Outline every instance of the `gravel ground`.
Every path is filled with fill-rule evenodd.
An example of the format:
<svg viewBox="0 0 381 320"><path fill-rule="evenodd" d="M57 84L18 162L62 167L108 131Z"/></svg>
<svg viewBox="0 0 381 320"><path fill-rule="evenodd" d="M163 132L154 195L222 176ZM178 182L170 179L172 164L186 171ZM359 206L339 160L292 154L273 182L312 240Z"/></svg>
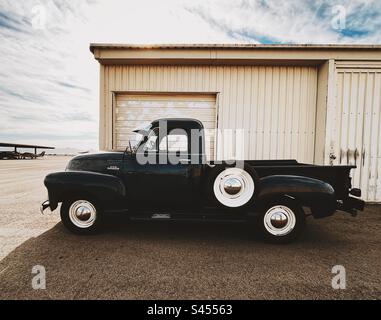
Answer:
<svg viewBox="0 0 381 320"><path fill-rule="evenodd" d="M41 216L38 210L39 205L46 197L46 191L43 186L43 177L49 172L63 169L69 158L51 158L37 160L0 161L1 188L0 193L0 273L0 299L103 299L209 299L349 299L381 299L381 206L370 206L356 218L344 213L338 213L332 217L321 220L309 219L305 233L300 240L292 244L281 246L265 244L253 236L248 227L242 224L201 223L138 222L130 223L119 216L110 220L104 233L98 236L82 237L69 234L61 224L57 213ZM346 290L335 290L331 288L332 270L333 265L342 265L346 268L347 286ZM33 290L31 284L33 275L31 271L34 264L46 267L46 290Z"/></svg>

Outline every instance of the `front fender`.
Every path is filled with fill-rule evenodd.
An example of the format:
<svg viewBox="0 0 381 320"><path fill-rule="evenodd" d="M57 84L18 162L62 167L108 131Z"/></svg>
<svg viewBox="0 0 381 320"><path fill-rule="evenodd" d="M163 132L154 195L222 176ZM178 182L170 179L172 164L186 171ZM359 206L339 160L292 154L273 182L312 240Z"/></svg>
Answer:
<svg viewBox="0 0 381 320"><path fill-rule="evenodd" d="M93 172L83 171L66 171L49 174L45 177L44 184L48 190L50 206L50 210L55 210L59 203L70 197L80 195L82 196L87 195L93 197L102 204L107 203L112 203L116 204L124 199L126 195L126 190L122 180L115 176Z"/></svg>
<svg viewBox="0 0 381 320"><path fill-rule="evenodd" d="M337 210L337 203L334 189L331 185L323 181L303 176L283 175L273 175L260 179L260 192L258 196L258 203L263 204L267 203L272 200L286 196L293 198L302 206L311 208L312 215L316 218L320 218L332 215Z"/></svg>

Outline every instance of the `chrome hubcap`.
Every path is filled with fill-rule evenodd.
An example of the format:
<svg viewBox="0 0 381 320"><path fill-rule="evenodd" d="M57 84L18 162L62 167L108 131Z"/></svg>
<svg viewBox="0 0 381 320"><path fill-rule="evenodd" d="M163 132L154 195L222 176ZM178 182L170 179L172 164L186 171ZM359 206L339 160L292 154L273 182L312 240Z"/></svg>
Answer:
<svg viewBox="0 0 381 320"><path fill-rule="evenodd" d="M265 213L264 220L264 224L267 231L271 234L277 236L284 236L288 234L295 228L296 222L296 217L293 211L289 207L282 205L279 205L272 207Z"/></svg>
<svg viewBox="0 0 381 320"><path fill-rule="evenodd" d="M84 206L81 206L76 209L75 214L78 219L82 221L88 221L91 215L91 212L89 208Z"/></svg>
<svg viewBox="0 0 381 320"><path fill-rule="evenodd" d="M225 206L230 207L240 207L244 205L251 200L254 193L255 187L254 181L250 174L244 170L239 168L227 168L218 175L215 180L213 188L214 194L219 202Z"/></svg>
<svg viewBox="0 0 381 320"><path fill-rule="evenodd" d="M241 191L242 187L242 185L241 181L235 178L230 178L224 182L224 189L226 192L227 193L231 195L235 195L237 194Z"/></svg>
<svg viewBox="0 0 381 320"><path fill-rule="evenodd" d="M288 221L288 219L286 215L282 212L276 212L272 214L270 218L270 221L273 227L280 229L285 227L287 225Z"/></svg>
<svg viewBox="0 0 381 320"><path fill-rule="evenodd" d="M70 206L69 211L69 217L72 223L78 227L81 228L88 228L92 226L95 222L96 218L96 212L97 214L95 207L89 202L85 200L79 200L77 201L76 201Z"/></svg>

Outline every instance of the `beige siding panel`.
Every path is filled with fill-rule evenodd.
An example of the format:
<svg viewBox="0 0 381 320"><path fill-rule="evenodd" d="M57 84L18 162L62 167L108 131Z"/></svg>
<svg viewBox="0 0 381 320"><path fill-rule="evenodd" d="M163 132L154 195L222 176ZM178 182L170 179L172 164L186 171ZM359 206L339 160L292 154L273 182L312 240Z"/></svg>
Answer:
<svg viewBox="0 0 381 320"><path fill-rule="evenodd" d="M325 161L325 153L329 153L329 149L326 150L326 128L328 121L333 119L328 119L328 88L330 65L334 66L334 62L327 61L319 67L318 75L317 98L316 118L315 147L315 164L323 165ZM334 71L333 74L334 77Z"/></svg>
<svg viewBox="0 0 381 320"><path fill-rule="evenodd" d="M100 100L99 117L100 121L99 122L99 148L102 149L106 144L106 139L105 135L107 131L107 130L104 119L106 119L106 115L105 90L105 70L104 66L100 63L100 84L99 82L100 88Z"/></svg>
<svg viewBox="0 0 381 320"><path fill-rule="evenodd" d="M105 67L106 75L106 81L105 79L106 87L105 99L106 101L106 118L105 120L107 128L108 128L112 127L113 105L113 95L110 89L115 87L114 86L113 75L113 70L111 66L111 68ZM107 129L106 134L106 139L108 148L112 148L112 144L113 132Z"/></svg>
<svg viewBox="0 0 381 320"><path fill-rule="evenodd" d="M347 164L356 165L357 169L352 173L353 181L353 186L362 188L363 198L368 201L375 202L381 202L381 132L380 128L381 118L381 69L376 70L372 69L358 69L352 68L337 68L336 77L336 120L331 139L333 146L334 154L337 158L332 162L335 164Z"/></svg>
<svg viewBox="0 0 381 320"><path fill-rule="evenodd" d="M194 94L213 93L217 94L217 105L218 129L230 129L230 132L218 132L216 144L217 159L239 158L262 159L286 159L293 158L303 162L314 162L314 156L317 77L317 67L269 66L179 66L114 65L104 67L105 98L104 115L101 121L103 148L110 150L117 145L113 123L113 111L116 107L113 103L116 95L131 93L152 93L183 94L190 93ZM147 120L152 116L152 121L156 114L146 114Z"/></svg>
<svg viewBox="0 0 381 320"><path fill-rule="evenodd" d="M377 69L381 68L381 61L337 61L335 62L336 68L351 69Z"/></svg>

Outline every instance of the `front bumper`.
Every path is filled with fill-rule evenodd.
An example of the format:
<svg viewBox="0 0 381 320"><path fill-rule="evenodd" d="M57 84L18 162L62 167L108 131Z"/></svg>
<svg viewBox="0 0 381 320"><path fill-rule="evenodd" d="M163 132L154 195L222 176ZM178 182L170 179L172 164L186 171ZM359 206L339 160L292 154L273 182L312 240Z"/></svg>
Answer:
<svg viewBox="0 0 381 320"><path fill-rule="evenodd" d="M50 208L50 204L49 200L44 201L41 205L40 208L41 215L42 214L44 214L44 211L48 208Z"/></svg>

